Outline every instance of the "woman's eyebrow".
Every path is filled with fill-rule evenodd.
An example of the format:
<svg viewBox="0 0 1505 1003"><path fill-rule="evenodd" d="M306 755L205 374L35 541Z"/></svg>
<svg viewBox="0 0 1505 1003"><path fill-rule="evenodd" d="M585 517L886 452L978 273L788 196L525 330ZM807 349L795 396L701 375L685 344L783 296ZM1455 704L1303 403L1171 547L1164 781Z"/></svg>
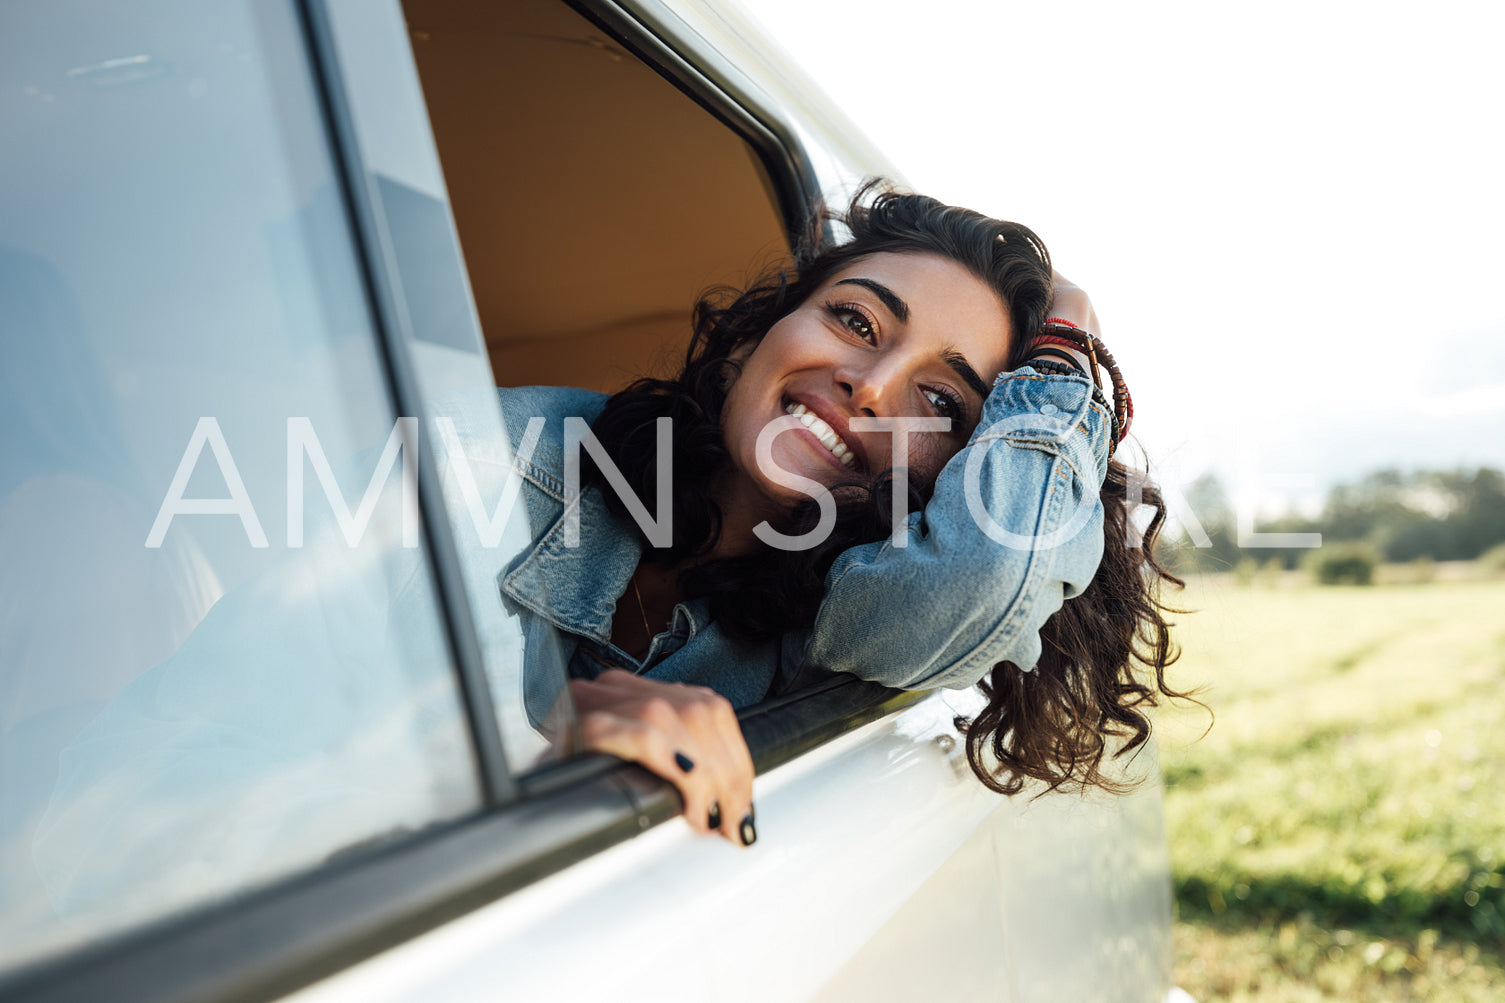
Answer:
<svg viewBox="0 0 1505 1003"><path fill-rule="evenodd" d="M940 354L941 359L960 376L966 384L981 397L985 399L989 396L989 388L976 371L969 363L963 354L955 349L945 349Z"/></svg>
<svg viewBox="0 0 1505 1003"><path fill-rule="evenodd" d="M875 294L889 311L901 322L907 322L910 315L909 307L905 301L889 288L881 283L871 279L860 277L853 277L836 281L833 285L852 284L868 289Z"/></svg>

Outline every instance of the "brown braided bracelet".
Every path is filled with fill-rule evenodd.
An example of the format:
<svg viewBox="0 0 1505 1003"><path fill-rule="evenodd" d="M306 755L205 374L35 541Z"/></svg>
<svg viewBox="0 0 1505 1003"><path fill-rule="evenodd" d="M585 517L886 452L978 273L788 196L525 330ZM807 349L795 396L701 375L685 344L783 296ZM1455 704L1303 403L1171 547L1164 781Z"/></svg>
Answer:
<svg viewBox="0 0 1505 1003"><path fill-rule="evenodd" d="M1107 369L1113 390L1112 422L1113 426L1113 438L1110 444L1110 456L1129 431L1134 414L1132 397L1115 359L1100 338L1067 322L1052 317L1041 330L1030 346L1032 353L1036 346L1060 345L1082 353L1088 357L1090 364L1090 375L1095 387L1100 391L1102 387L1099 366Z"/></svg>

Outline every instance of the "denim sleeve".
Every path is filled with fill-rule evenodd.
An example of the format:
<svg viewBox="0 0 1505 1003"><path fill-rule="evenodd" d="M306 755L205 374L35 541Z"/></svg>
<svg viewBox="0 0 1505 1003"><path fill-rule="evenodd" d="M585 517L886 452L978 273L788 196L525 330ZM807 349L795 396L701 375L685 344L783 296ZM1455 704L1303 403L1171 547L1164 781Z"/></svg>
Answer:
<svg viewBox="0 0 1505 1003"><path fill-rule="evenodd" d="M1083 592L1094 576L1103 552L1103 511L1098 495L1106 473L1111 421L1085 377L1046 375L1024 368L1001 376L984 405L981 421L969 444L946 464L924 512L911 513L900 534L841 553L826 576L827 594L819 610L808 649L808 662L900 688L965 687L976 682L999 661L1010 660L1026 671L1034 668L1041 654L1040 627L1066 600Z"/></svg>

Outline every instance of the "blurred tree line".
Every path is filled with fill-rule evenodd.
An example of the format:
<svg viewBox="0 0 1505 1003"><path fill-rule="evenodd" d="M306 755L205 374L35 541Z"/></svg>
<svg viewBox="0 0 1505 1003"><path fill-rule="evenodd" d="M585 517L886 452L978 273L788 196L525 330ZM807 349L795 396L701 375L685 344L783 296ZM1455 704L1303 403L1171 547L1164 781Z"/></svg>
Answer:
<svg viewBox="0 0 1505 1003"><path fill-rule="evenodd" d="M1505 541L1505 474L1494 468L1472 470L1403 472L1383 469L1352 484L1339 485L1329 492L1320 516L1309 518L1294 514L1254 524L1257 533L1322 533L1324 550L1331 544L1364 544L1386 562L1473 560ZM1181 571L1228 571L1251 557L1265 565L1273 559L1290 569L1312 555L1308 549L1238 547L1236 514L1225 490L1214 475L1198 477L1184 492L1186 502L1213 546L1198 548L1187 533L1167 544L1162 559Z"/></svg>

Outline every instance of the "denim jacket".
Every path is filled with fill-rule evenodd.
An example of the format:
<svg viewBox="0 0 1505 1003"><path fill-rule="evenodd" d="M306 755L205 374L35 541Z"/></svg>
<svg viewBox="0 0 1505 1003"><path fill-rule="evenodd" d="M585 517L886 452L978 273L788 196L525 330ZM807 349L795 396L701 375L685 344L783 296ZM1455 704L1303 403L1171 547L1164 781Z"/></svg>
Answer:
<svg viewBox="0 0 1505 1003"><path fill-rule="evenodd" d="M1103 553L1103 514L1098 495L1106 471L1110 420L1085 378L1047 375L1024 368L998 377L970 443L946 464L924 511L910 513L899 536L849 549L837 558L826 578L827 590L813 628L757 644L733 640L710 618L707 600L693 599L675 606L669 629L657 635L641 660L610 643L616 601L626 590L643 551L633 525L613 517L596 489L570 495L564 480L564 418L595 420L606 397L587 391L550 387L503 389L501 402L535 542L498 575L503 604L522 619L529 655L550 646L565 652L570 676L591 678L613 664L658 680L708 685L742 708L786 687L802 670L842 671L898 688L968 687L1003 659L1030 670L1040 658L1039 629L1064 602L1087 588ZM554 694L528 685L529 716L540 717ZM530 418L545 418L543 432L529 456L521 443ZM579 512L578 547L566 546L566 511L573 505Z"/></svg>

